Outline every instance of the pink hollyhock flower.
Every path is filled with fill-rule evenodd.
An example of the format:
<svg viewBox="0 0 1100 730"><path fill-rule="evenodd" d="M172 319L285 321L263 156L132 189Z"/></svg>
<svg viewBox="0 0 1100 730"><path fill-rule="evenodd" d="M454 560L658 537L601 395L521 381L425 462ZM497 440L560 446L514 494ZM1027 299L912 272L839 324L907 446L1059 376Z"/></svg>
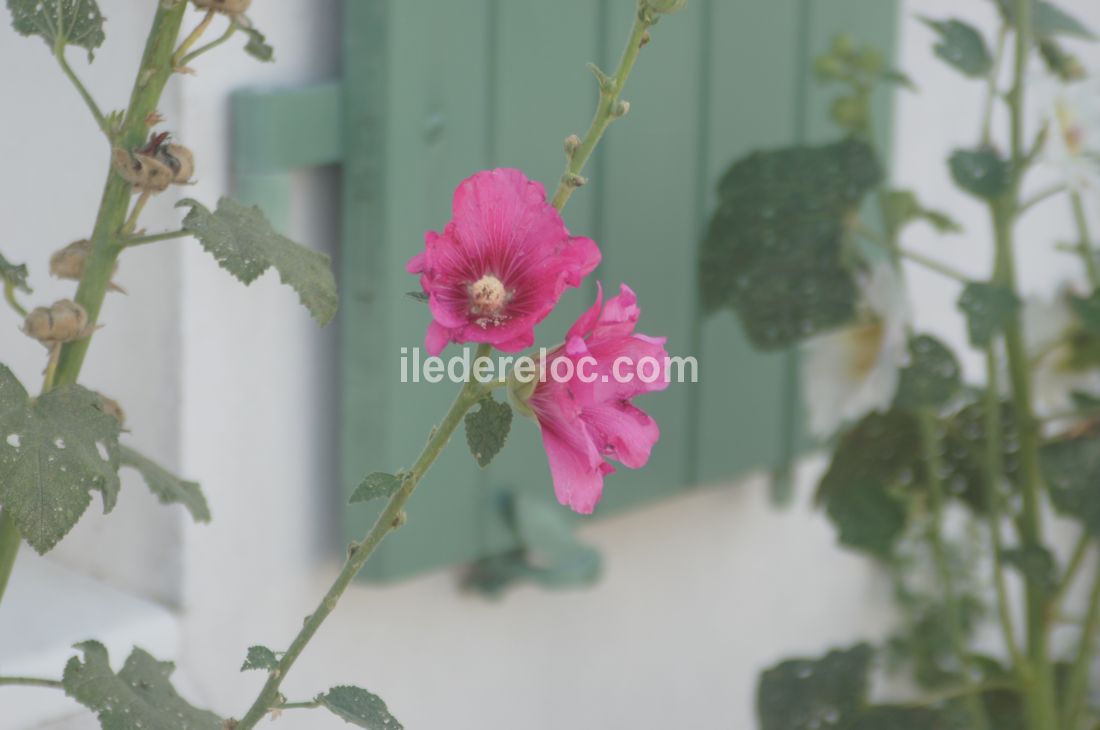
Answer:
<svg viewBox="0 0 1100 730"><path fill-rule="evenodd" d="M534 326L550 313L566 287L576 287L598 265L601 255L595 243L587 238L570 236L558 211L547 202L544 188L514 168L479 172L461 183L454 194L452 219L441 234L430 231L425 235L425 250L408 261L407 271L421 275L421 285L428 298L433 318L426 335L426 350L437 356L449 342L485 342L507 352L519 351L534 344Z"/></svg>
<svg viewBox="0 0 1100 730"><path fill-rule="evenodd" d="M558 500L579 513L590 514L601 497L604 476L616 470L604 459L613 458L629 468L644 467L659 436L659 428L652 418L630 402L635 395L667 388L665 339L633 333L640 314L635 293L624 284L619 295L608 300L602 308L602 287L595 303L570 329L564 344L549 354L545 366L546 377L539 382L527 403L540 425ZM566 382L558 382L553 373L568 369L554 362L566 358L573 362L573 377Z"/></svg>

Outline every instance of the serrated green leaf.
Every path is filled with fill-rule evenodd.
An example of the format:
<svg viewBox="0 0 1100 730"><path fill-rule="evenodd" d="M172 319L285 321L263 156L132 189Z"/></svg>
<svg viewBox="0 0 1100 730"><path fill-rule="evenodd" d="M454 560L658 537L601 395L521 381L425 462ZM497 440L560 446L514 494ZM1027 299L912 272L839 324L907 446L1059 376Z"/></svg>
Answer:
<svg viewBox="0 0 1100 730"><path fill-rule="evenodd" d="M391 715L384 701L379 697L362 688L351 686L339 686L331 689L325 694L318 698L322 706L326 708L348 723L370 730L401 730L403 726Z"/></svg>
<svg viewBox="0 0 1100 730"><path fill-rule="evenodd" d="M827 719L831 727L844 728L859 714L865 703L868 687L868 677L873 651L869 645L861 644L847 650L829 652L825 657L816 660L796 659L786 661L762 673L757 690L757 712L761 730L820 730Z"/></svg>
<svg viewBox="0 0 1100 730"><path fill-rule="evenodd" d="M975 150L957 150L948 160L953 179L960 188L976 196L986 199L994 199L1007 192L1012 182L1011 165L991 149L979 149Z"/></svg>
<svg viewBox="0 0 1100 730"><path fill-rule="evenodd" d="M7 367L0 366L0 504L13 518L26 540L40 553L48 552L71 530L91 502L90 490L101 491L105 511L109 512L114 506L119 489L119 422L102 411L100 395L76 385L59 386L32 402L23 387Z"/></svg>
<svg viewBox="0 0 1100 730"><path fill-rule="evenodd" d="M33 293L27 284L28 272L25 264L14 265L8 261L0 253L0 282L14 289L27 293Z"/></svg>
<svg viewBox="0 0 1100 730"><path fill-rule="evenodd" d="M1005 564L1015 569L1032 584L1039 586L1049 595L1056 589L1058 582L1056 560L1050 551L1040 546L1020 546L1006 549L1002 551L1002 559Z"/></svg>
<svg viewBox="0 0 1100 730"><path fill-rule="evenodd" d="M1068 439L1044 445L1040 453L1043 473L1050 489L1051 500L1055 508L1065 516L1080 521L1092 535L1100 535L1100 444L1100 436L1092 435L1086 437Z"/></svg>
<svg viewBox="0 0 1100 730"><path fill-rule="evenodd" d="M513 415L511 406L506 402L499 402L487 395L479 403L479 409L465 415L466 438L471 453L481 468L487 467L504 446L510 431Z"/></svg>
<svg viewBox="0 0 1100 730"><path fill-rule="evenodd" d="M274 61L274 50L272 46L267 43L265 35L254 28L241 28L248 35L248 41L244 49L246 53L263 62L270 62Z"/></svg>
<svg viewBox="0 0 1100 730"><path fill-rule="evenodd" d="M1096 35L1080 21L1071 16L1056 5L1046 0L1035 0L1032 4L1032 24L1035 35L1041 38L1057 36L1063 36L1086 40L1096 40ZM1016 22L1016 0L997 0L1006 19L1014 26Z"/></svg>
<svg viewBox="0 0 1100 730"><path fill-rule="evenodd" d="M95 50L101 46L105 39L103 28L104 18L95 0L7 0L7 5L12 17L13 28L23 36L39 35L52 49L65 45L74 45L85 49L91 59Z"/></svg>
<svg viewBox="0 0 1100 730"><path fill-rule="evenodd" d="M212 713L195 708L177 694L169 679L174 669L173 663L159 661L140 649L135 648L117 675L111 670L107 649L99 642L89 641L75 646L83 655L83 661L78 657L71 658L65 668L62 681L66 694L96 713L103 730L222 730L224 721Z"/></svg>
<svg viewBox="0 0 1100 730"><path fill-rule="evenodd" d="M843 545L883 559L888 558L895 543L904 532L908 517L907 505L902 499L892 493L879 481L861 480L849 483L830 497L826 506L827 515L836 527L839 542Z"/></svg>
<svg viewBox="0 0 1100 730"><path fill-rule="evenodd" d="M898 706L873 706L860 711L852 720L850 724L844 726L844 730L947 730L944 717L941 711L929 708Z"/></svg>
<svg viewBox="0 0 1100 730"><path fill-rule="evenodd" d="M936 55L963 74L973 78L986 78L993 68L993 57L982 34L970 24L956 19L941 21L928 18L920 18L924 23L939 35L939 41L934 48Z"/></svg>
<svg viewBox="0 0 1100 730"><path fill-rule="evenodd" d="M946 404L959 390L961 383L960 367L956 358L949 348L937 339L926 334L912 337L909 343L910 363L901 370L895 403L896 407L904 409L938 408Z"/></svg>
<svg viewBox="0 0 1100 730"><path fill-rule="evenodd" d="M388 473L377 472L367 475L350 497L350 503L358 503L371 501L377 499L388 499L402 486L403 480L399 477Z"/></svg>
<svg viewBox="0 0 1100 730"><path fill-rule="evenodd" d="M957 303L960 310L966 315L969 340L972 345L979 348L985 348L1004 331L1021 305L1019 298L1011 290L983 282L970 282L965 287Z"/></svg>
<svg viewBox="0 0 1100 730"><path fill-rule="evenodd" d="M241 667L241 672L255 670L270 671L276 669L279 664L279 660L275 652L268 648L260 645L256 645L248 648L246 658Z"/></svg>
<svg viewBox="0 0 1100 730"><path fill-rule="evenodd" d="M848 219L858 208L866 194L882 179L882 169L872 149L862 141L852 139L821 147L800 147L755 153L733 164L719 184L720 203L700 248L698 275L704 306L709 313L728 307L736 312L753 344L764 349L782 348L819 333L846 324L854 318L858 292L852 273L844 266L844 248Z"/></svg>
<svg viewBox="0 0 1100 730"><path fill-rule="evenodd" d="M183 228L196 236L205 250L213 255L221 267L248 286L272 266L278 271L282 281L297 291L301 301L321 325L327 324L335 315L338 304L336 285L328 256L298 244L275 232L258 207L250 207L228 198L222 198L213 213L193 199L182 200L176 206L191 208L183 222Z"/></svg>
<svg viewBox="0 0 1100 730"><path fill-rule="evenodd" d="M187 509L195 521L201 523L209 523L211 516L207 502L198 483L184 480L174 475L149 458L122 444L120 448L120 465L131 467L140 473L149 489L162 504L181 504Z"/></svg>

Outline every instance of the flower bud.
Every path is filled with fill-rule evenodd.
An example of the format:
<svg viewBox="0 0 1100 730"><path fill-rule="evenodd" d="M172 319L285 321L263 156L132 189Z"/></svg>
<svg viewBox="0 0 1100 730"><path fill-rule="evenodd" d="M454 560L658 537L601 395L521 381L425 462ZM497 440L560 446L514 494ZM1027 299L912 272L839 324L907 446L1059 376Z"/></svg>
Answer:
<svg viewBox="0 0 1100 730"><path fill-rule="evenodd" d="M644 0L645 6L651 11L658 14L671 14L681 11L686 5L688 0Z"/></svg>
<svg viewBox="0 0 1100 730"><path fill-rule="evenodd" d="M564 142L564 148L566 155L570 158L572 158L583 143L581 139L578 135L574 134L566 138Z"/></svg>
<svg viewBox="0 0 1100 730"><path fill-rule="evenodd" d="M49 264L50 274L56 278L68 280L80 280L83 276L86 266L86 262L91 250L91 242L86 239L81 239L70 244L52 255ZM113 291L125 293L125 290L111 281L109 288ZM118 264L117 259L112 273L118 272Z"/></svg>
<svg viewBox="0 0 1100 730"><path fill-rule="evenodd" d="M629 112L631 107L630 102L621 99L617 104L613 112L614 117L619 118L626 116Z"/></svg>
<svg viewBox="0 0 1100 730"><path fill-rule="evenodd" d="M163 192L173 181L174 173L168 166L154 157L140 153L132 153L116 147L113 157L113 165L116 172L128 183L134 186L136 190L143 192Z"/></svg>
<svg viewBox="0 0 1100 730"><path fill-rule="evenodd" d="M824 55L817 58L814 63L814 69L816 78L820 81L829 81L844 78L845 72L842 62L836 57L832 55Z"/></svg>
<svg viewBox="0 0 1100 730"><path fill-rule="evenodd" d="M856 43L854 37L848 33L840 33L833 37L831 45L831 50L834 55L840 58L846 58L850 59L854 57L856 52Z"/></svg>
<svg viewBox="0 0 1100 730"><path fill-rule="evenodd" d="M868 110L863 101L855 97L840 97L834 101L831 107L831 118L839 125L847 129L864 129L869 119Z"/></svg>
<svg viewBox="0 0 1100 730"><path fill-rule="evenodd" d="M198 8L206 10L212 10L232 16L240 15L246 12L249 8L251 4L251 0L194 0L194 4Z"/></svg>
<svg viewBox="0 0 1100 730"><path fill-rule="evenodd" d="M89 334L87 313L80 305L70 300L59 300L49 307L39 307L30 312L25 320L23 332L47 346L51 346L84 338Z"/></svg>
<svg viewBox="0 0 1100 730"><path fill-rule="evenodd" d="M178 144L168 144L159 148L155 158L169 168L173 174L172 183L179 185L184 185L190 182L195 170L194 158L193 154L188 148Z"/></svg>

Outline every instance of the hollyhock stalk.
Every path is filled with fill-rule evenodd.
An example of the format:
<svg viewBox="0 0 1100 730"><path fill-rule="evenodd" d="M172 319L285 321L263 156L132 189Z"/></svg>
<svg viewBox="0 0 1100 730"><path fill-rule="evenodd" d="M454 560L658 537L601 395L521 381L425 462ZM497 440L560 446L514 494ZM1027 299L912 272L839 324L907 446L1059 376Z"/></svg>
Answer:
<svg viewBox="0 0 1100 730"><path fill-rule="evenodd" d="M412 471L403 481L401 488L393 494L379 518L362 541L354 546L339 575L316 609L308 618L275 669L270 674L259 694L244 716L235 726L235 730L251 730L271 711L280 708L280 687L302 651L327 617L335 608L341 596L384 538L401 525L404 507L422 477L430 468L465 415L484 395L484 386L472 382L465 385L440 426L435 429ZM633 67L648 29L656 21L641 2L634 16L630 38L614 77L614 89L601 82L600 103L593 124L579 148L571 156L567 172L578 176L615 114L622 91ZM559 211L563 209L575 187L575 179L564 177L553 200L552 206ZM490 347L483 344L478 349L478 358L489 355Z"/></svg>

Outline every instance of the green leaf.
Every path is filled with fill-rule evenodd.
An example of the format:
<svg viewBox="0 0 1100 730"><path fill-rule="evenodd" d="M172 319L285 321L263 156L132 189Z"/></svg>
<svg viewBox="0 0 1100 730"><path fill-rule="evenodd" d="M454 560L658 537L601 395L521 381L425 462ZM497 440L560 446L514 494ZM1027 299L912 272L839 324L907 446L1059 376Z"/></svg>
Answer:
<svg viewBox="0 0 1100 730"><path fill-rule="evenodd" d="M1021 305L1019 298L1009 289L983 282L970 282L965 287L957 303L958 308L966 314L969 339L972 345L979 348L985 348L999 335L1003 332Z"/></svg>
<svg viewBox="0 0 1100 730"><path fill-rule="evenodd" d="M918 86L909 75L899 70L888 70L883 74L882 79L887 82L901 87L911 91L918 91Z"/></svg>
<svg viewBox="0 0 1100 730"><path fill-rule="evenodd" d="M892 493L881 482L869 480L858 480L850 483L833 494L827 503L826 512L836 527L840 544L885 559L891 554L893 546L904 531L908 516L907 505L902 499Z"/></svg>
<svg viewBox="0 0 1100 730"><path fill-rule="evenodd" d="M961 384L960 368L955 356L942 342L928 335L920 335L911 338L909 343L910 363L901 371L895 403L896 407L904 409L938 408L946 404L958 391Z"/></svg>
<svg viewBox="0 0 1100 730"><path fill-rule="evenodd" d="M368 475L355 490L350 499L350 503L358 503L371 501L377 499L388 499L402 486L403 480L398 476L380 472L376 472Z"/></svg>
<svg viewBox="0 0 1100 730"><path fill-rule="evenodd" d="M1064 36L1086 40L1096 40L1095 34L1082 23L1052 3L1045 0L1035 0L1032 5L1032 21L1033 31L1038 37L1043 38L1055 36ZM1005 17L1014 27L1016 23L1016 0L997 0Z"/></svg>
<svg viewBox="0 0 1100 730"><path fill-rule="evenodd" d="M189 512L197 523L208 523L211 517L208 505L198 483L180 479L153 461L123 444L120 448L120 465L131 467L140 473L150 490L162 504L182 504Z"/></svg>
<svg viewBox="0 0 1100 730"><path fill-rule="evenodd" d="M1049 550L1040 546L1022 546L1002 550L1002 559L1004 563L1018 570L1022 576L1040 587L1049 595L1055 591L1058 583L1056 560Z"/></svg>
<svg viewBox="0 0 1100 730"><path fill-rule="evenodd" d="M6 285L26 293L31 293L32 291L27 284L28 272L25 264L14 265L9 262L0 253L0 280Z"/></svg>
<svg viewBox="0 0 1100 730"><path fill-rule="evenodd" d="M1074 296L1070 296L1070 304L1074 311L1080 319L1086 330L1095 335L1100 335L1100 290L1092 293L1089 297L1085 298Z"/></svg>
<svg viewBox="0 0 1100 730"><path fill-rule="evenodd" d="M302 303L322 326L326 324L335 316L338 304L336 285L328 256L300 245L274 231L258 207L250 207L228 198L222 198L213 213L193 199L182 200L177 206L191 208L183 222L183 228L196 236L205 250L213 255L221 267L248 286L272 266L277 270L282 281L296 290Z"/></svg>
<svg viewBox="0 0 1100 730"><path fill-rule="evenodd" d="M113 508L119 489L118 471L120 459L118 440L120 425L115 418L101 410L101 399L98 394L76 385L59 386L32 402L23 387L7 367L0 366L0 504L11 514L25 539L40 553L48 552L71 530L91 502L90 490L100 490L107 513Z"/></svg>
<svg viewBox="0 0 1100 730"><path fill-rule="evenodd" d="M275 652L268 648L260 645L256 645L248 648L246 658L241 668L241 672L253 670L271 671L277 668L279 664L279 660Z"/></svg>
<svg viewBox="0 0 1100 730"><path fill-rule="evenodd" d="M43 38L51 49L66 45L73 45L83 48L88 52L89 60L93 59L93 52L102 45L105 39L103 28L104 18L95 0L7 0L7 5L12 16L12 25L17 32L25 36L37 35Z"/></svg>
<svg viewBox="0 0 1100 730"><path fill-rule="evenodd" d="M382 699L366 690L352 686L339 686L331 689L325 694L318 698L322 706L328 709L346 722L370 730L400 730L403 726L391 715Z"/></svg>
<svg viewBox="0 0 1100 730"><path fill-rule="evenodd" d="M948 160L953 179L960 188L976 196L986 199L994 199L1007 192L1011 184L1011 165L1000 157L997 152L991 149L984 148L973 150L957 150Z"/></svg>
<svg viewBox="0 0 1100 730"><path fill-rule="evenodd" d="M487 467L504 446L509 433L513 417L511 406L506 402L497 402L489 395L481 400L477 411L468 413L465 417L466 439L471 453L482 468Z"/></svg>
<svg viewBox="0 0 1100 730"><path fill-rule="evenodd" d="M107 650L99 642L89 641L75 646L84 655L83 661L78 657L71 658L65 668L62 681L66 694L97 714L103 730L223 730L223 720L209 712L197 709L178 696L169 679L175 667L172 663L158 661L142 650L135 648L117 675L111 669Z"/></svg>
<svg viewBox="0 0 1100 730"><path fill-rule="evenodd" d="M410 291L405 293L405 296L415 301L422 303L427 303L429 300L429 295L422 291Z"/></svg>
<svg viewBox="0 0 1100 730"><path fill-rule="evenodd" d="M272 46L267 43L265 35L254 28L241 28L248 35L248 41L244 49L246 53L263 62L274 62L274 50Z"/></svg>
<svg viewBox="0 0 1100 730"><path fill-rule="evenodd" d="M943 715L939 710L920 707L892 706L877 706L867 708L854 717L851 723L844 726L844 730L948 730Z"/></svg>
<svg viewBox="0 0 1100 730"><path fill-rule="evenodd" d="M982 34L970 24L955 19L940 21L928 18L920 19L940 36L935 48L936 55L965 75L974 78L986 78L992 69L994 61Z"/></svg>
<svg viewBox="0 0 1100 730"><path fill-rule="evenodd" d="M737 313L752 344L763 349L779 349L853 320L858 293L852 273L846 268L844 258L848 219L857 210L866 194L882 180L883 172L873 150L863 141L851 139L821 147L797 147L753 154L733 164L719 184L720 203L699 252L698 277L704 304L708 313L729 307Z"/></svg>
<svg viewBox="0 0 1100 730"><path fill-rule="evenodd" d="M865 643L843 651L836 650L817 660L797 659L785 661L761 674L757 692L757 711L760 722L760 730L821 730L828 722L829 727L846 728L863 708L868 690L868 674L873 654L871 647Z"/></svg>
<svg viewBox="0 0 1100 730"><path fill-rule="evenodd" d="M1044 445L1040 453L1043 474L1050 487L1051 500L1055 508L1065 516L1080 521L1092 535L1100 535L1100 444L1100 436L1092 435L1084 437L1068 439Z"/></svg>
<svg viewBox="0 0 1100 730"><path fill-rule="evenodd" d="M895 235L911 223L923 220L931 225L941 234L958 233L962 231L962 227L945 213L925 208L911 190L888 190L879 197L880 208L888 230Z"/></svg>

